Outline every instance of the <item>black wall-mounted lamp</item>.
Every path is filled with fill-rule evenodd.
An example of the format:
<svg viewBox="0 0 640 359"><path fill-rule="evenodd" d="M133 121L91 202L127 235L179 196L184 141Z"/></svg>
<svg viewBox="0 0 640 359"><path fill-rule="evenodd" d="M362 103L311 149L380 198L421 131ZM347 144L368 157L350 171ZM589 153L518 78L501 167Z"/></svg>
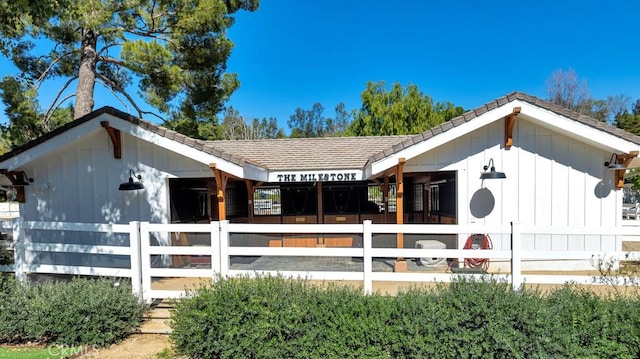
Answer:
<svg viewBox="0 0 640 359"><path fill-rule="evenodd" d="M604 166L608 168L606 169L613 170L625 170L626 168L625 164L618 163L618 155L615 153L613 153L609 161L604 162Z"/></svg>
<svg viewBox="0 0 640 359"><path fill-rule="evenodd" d="M120 191L124 191L139 190L144 189L144 186L142 182L141 175L136 175L134 171L130 169L129 172L129 178L127 182L122 183L118 186ZM138 179L136 180L138 181L134 181L134 178Z"/></svg>
<svg viewBox="0 0 640 359"><path fill-rule="evenodd" d="M503 172L497 172L495 169L494 162L492 158L490 158L488 165L483 166L484 172L481 173L480 179L484 180L485 179L505 179L506 177L505 173ZM487 172L488 168L490 170Z"/></svg>

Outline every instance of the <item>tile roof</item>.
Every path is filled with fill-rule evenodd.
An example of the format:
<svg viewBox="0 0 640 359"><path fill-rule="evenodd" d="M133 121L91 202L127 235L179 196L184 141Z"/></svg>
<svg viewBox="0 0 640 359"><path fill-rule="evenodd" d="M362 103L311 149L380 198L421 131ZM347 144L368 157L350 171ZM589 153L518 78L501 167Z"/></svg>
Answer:
<svg viewBox="0 0 640 359"><path fill-rule="evenodd" d="M268 139L260 140L238 140L208 141L208 145L220 151L231 153L264 168L271 170L296 170L301 171L319 169L344 169L363 168L370 157L381 150L391 148L411 138L411 136L380 136L376 137L339 137Z"/></svg>
<svg viewBox="0 0 640 359"><path fill-rule="evenodd" d="M72 128L104 114L109 114L131 123L158 135L236 164L241 166L247 162L269 170L285 170L344 169L363 168L369 163L380 160L418 143L422 142L470 121L487 112L511 102L518 100L526 102L602 131L640 145L640 137L607 124L521 92L513 92L494 100L440 125L416 135L365 137L334 137L322 138L246 140L231 141L227 140L215 141L206 141L191 138L158 125L142 120L124 112L111 107L104 107L65 125L1 156L0 161L11 158Z"/></svg>
<svg viewBox="0 0 640 359"><path fill-rule="evenodd" d="M530 95L520 92L513 92L489 102L475 109L468 111L463 114L413 137L413 142L407 141L403 142L404 147L395 149L394 153L404 149L416 143L427 140L441 133L445 132L466 122L468 122L485 113L513 101L518 100L529 103L575 121L621 138L636 144L640 144L640 136L635 135L601 121L597 120ZM392 154L386 151L382 151L373 155L368 162L374 162Z"/></svg>

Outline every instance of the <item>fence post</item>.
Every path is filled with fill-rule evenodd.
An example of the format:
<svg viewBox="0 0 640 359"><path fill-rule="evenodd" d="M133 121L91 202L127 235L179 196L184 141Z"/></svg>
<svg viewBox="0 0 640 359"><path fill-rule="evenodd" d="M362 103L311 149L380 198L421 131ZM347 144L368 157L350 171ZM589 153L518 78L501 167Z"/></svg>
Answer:
<svg viewBox="0 0 640 359"><path fill-rule="evenodd" d="M220 245L219 249L220 263L220 273L221 277L226 277L229 273L230 262L228 253L228 249L230 245L230 241L228 228L229 222L228 220L224 220L219 222L219 233L220 239L219 241Z"/></svg>
<svg viewBox="0 0 640 359"><path fill-rule="evenodd" d="M26 249L27 251L26 234L24 230L24 223L22 218L18 217L13 220L12 227L12 233L14 245L14 273L16 278L21 282L25 282L27 278L27 264L26 262L27 256Z"/></svg>
<svg viewBox="0 0 640 359"><path fill-rule="evenodd" d="M151 264L151 260L149 251L150 245L150 241L149 222L139 222L140 244L140 258L142 278L142 298L149 303L154 299L150 297L151 289L151 284L152 278L150 274Z"/></svg>
<svg viewBox="0 0 640 359"><path fill-rule="evenodd" d="M511 222L511 270L512 290L519 290L523 284L522 267L522 245L520 225L519 223Z"/></svg>
<svg viewBox="0 0 640 359"><path fill-rule="evenodd" d="M366 295L372 294L373 290L372 273L372 244L372 220L365 220L363 223L363 264L364 268L363 277L363 284L365 296Z"/></svg>
<svg viewBox="0 0 640 359"><path fill-rule="evenodd" d="M142 288L142 275L141 254L140 223L137 221L132 221L128 223L130 227L129 231L130 239L129 237L130 245L130 257L131 279L132 292L137 296L141 298L143 297Z"/></svg>
<svg viewBox="0 0 640 359"><path fill-rule="evenodd" d="M212 280L215 280L216 275L218 275L222 272L221 265L221 245L220 224L216 221L212 221L210 224L210 241L211 249L210 247L211 260Z"/></svg>

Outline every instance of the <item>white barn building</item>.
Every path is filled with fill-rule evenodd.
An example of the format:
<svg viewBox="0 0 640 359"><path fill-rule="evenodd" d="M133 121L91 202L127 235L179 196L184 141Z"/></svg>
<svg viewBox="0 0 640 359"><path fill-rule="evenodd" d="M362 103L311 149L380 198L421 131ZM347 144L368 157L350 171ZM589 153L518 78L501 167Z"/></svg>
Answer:
<svg viewBox="0 0 640 359"><path fill-rule="evenodd" d="M623 219L622 210L624 173L640 151L640 137L520 92L514 92L470 111L419 135L348 138L283 139L246 141L205 141L193 139L114 109L102 108L0 157L0 168L6 184L15 186L20 204L20 216L26 221L96 223L127 223L134 220L161 223L205 222L221 219L244 223L360 223L367 218L376 223L441 223L507 225L512 222L543 227L621 226ZM558 250L621 250L614 236L523 235L523 248ZM316 236L287 238L245 236L237 241L266 246L358 246L358 238ZM62 231L42 235L32 230L30 242L111 244L129 240L119 235L85 235ZM116 266L127 266L127 258L119 256L47 254L31 259L44 263L66 262L87 265L106 261ZM400 241L395 237L379 237L380 246L413 248L420 237L408 235ZM463 248L469 237L463 234L438 238L449 248ZM118 185L131 179L135 185L139 174L144 190L120 191ZM492 237L494 249L509 247L511 239L504 235ZM566 261L555 269L576 269L589 265ZM548 270L548 264L530 262L524 268ZM492 166L507 178L493 179ZM168 243L170 239L160 237L159 242ZM618 170L608 168L619 163Z"/></svg>

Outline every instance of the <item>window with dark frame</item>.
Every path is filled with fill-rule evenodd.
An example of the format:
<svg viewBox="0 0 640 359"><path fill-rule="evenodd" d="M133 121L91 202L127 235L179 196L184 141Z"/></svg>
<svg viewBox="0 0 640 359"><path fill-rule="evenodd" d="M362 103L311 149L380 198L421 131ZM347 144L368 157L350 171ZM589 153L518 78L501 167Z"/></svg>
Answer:
<svg viewBox="0 0 640 359"><path fill-rule="evenodd" d="M439 190L439 186L437 185L431 185L430 188L430 206L429 211L432 213L436 213L440 212L440 203Z"/></svg>
<svg viewBox="0 0 640 359"><path fill-rule="evenodd" d="M225 193L225 206L227 218L240 217L248 217L248 208L247 204L248 202L246 186L241 182L228 182L227 187Z"/></svg>
<svg viewBox="0 0 640 359"><path fill-rule="evenodd" d="M266 187L261 187L255 190L253 197L253 205L254 215L258 216L262 216L281 215L281 192L279 187Z"/></svg>

